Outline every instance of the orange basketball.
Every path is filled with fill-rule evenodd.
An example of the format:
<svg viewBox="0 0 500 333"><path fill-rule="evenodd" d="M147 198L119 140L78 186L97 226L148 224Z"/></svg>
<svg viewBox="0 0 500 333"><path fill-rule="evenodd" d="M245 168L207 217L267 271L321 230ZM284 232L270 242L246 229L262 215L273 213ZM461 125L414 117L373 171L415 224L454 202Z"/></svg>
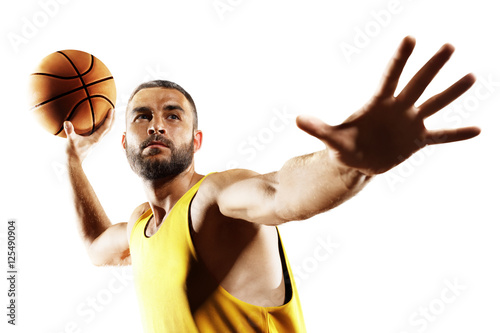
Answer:
<svg viewBox="0 0 500 333"><path fill-rule="evenodd" d="M114 108L116 100L116 87L113 77L107 67L96 57L86 52L75 50L64 50L52 53L43 59L30 77L30 85L31 109L35 117L46 130L55 135L62 137L67 137L63 128L63 123L67 120L71 121L77 134L84 135L90 135L103 123L110 108Z"/></svg>

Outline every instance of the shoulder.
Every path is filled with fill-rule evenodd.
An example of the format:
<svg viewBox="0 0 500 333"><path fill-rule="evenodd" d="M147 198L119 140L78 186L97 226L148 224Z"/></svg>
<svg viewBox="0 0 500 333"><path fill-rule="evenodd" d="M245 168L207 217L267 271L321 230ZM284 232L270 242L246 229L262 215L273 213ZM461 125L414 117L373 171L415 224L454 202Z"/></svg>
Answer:
<svg viewBox="0 0 500 333"><path fill-rule="evenodd" d="M197 196L202 197L204 202L208 204L215 204L220 196L235 192L234 189L238 189L237 193L242 189L251 189L258 188L266 190L271 189L273 185L277 183L277 172L262 174L251 170L243 169L233 169L225 171L209 174L200 185Z"/></svg>
<svg viewBox="0 0 500 333"><path fill-rule="evenodd" d="M242 169L232 169L225 171L212 173L206 176L193 199L190 209L193 224L195 228L200 225L204 220L215 220L220 221L221 216L218 206L218 199L221 194L226 189L239 181L260 175L258 173L250 170Z"/></svg>
<svg viewBox="0 0 500 333"><path fill-rule="evenodd" d="M150 209L150 206L148 202L145 202L135 208L130 217L127 226L127 231L128 239L130 239L130 236L133 228L136 223L140 217Z"/></svg>
<svg viewBox="0 0 500 333"><path fill-rule="evenodd" d="M134 224L139 218L141 216L150 209L150 206L148 202L145 202L135 208L130 217L129 222L130 223Z"/></svg>
<svg viewBox="0 0 500 333"><path fill-rule="evenodd" d="M213 173L208 175L200 185L199 192L203 192L207 191L210 193L215 194L239 181L240 181L261 175L255 171L244 169L232 169L226 171Z"/></svg>

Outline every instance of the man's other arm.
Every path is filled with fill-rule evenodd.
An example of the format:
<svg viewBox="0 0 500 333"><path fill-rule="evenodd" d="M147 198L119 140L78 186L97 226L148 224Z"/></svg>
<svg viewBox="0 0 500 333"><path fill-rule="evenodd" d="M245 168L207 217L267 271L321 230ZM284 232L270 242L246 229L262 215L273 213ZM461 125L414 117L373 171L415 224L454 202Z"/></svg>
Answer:
<svg viewBox="0 0 500 333"><path fill-rule="evenodd" d="M334 207L356 194L372 176L386 172L408 158L426 145L445 143L469 139L479 134L480 130L476 127L436 130L427 130L424 125L424 120L455 100L472 86L475 80L472 74L466 75L445 90L417 106L415 104L427 86L451 56L455 48L446 43L415 75L396 97L396 87L403 69L416 44L412 37L405 37L386 69L379 88L372 99L340 125L331 126L318 119L302 116L297 118L298 127L322 141L327 146L325 150L290 160L278 172L262 175L249 172L228 172L226 177L233 178L222 183L229 184L218 191L216 200L222 214L230 217L263 224L278 224L289 221L305 219Z"/></svg>
<svg viewBox="0 0 500 333"><path fill-rule="evenodd" d="M267 225L278 225L288 221L303 220L336 207L355 195L367 184L371 177L364 174L355 169L344 166L328 156L328 151L324 150L307 155L296 157L286 162L279 171L263 175L247 170L231 170L223 173L219 176L227 178L222 184L229 184L220 190L216 200L222 214L229 217Z"/></svg>

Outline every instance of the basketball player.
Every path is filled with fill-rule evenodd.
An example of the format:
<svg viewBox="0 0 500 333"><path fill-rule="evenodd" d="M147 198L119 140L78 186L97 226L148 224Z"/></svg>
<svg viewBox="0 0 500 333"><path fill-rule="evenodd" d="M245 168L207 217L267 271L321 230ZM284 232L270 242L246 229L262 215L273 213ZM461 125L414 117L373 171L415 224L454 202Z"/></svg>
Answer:
<svg viewBox="0 0 500 333"><path fill-rule="evenodd" d="M144 332L304 332L305 328L294 279L276 226L289 221L303 220L337 206L360 191L373 176L391 169L427 144L438 144L468 139L480 134L476 127L429 131L424 126L423 121L469 89L475 80L473 74L468 74L447 89L418 106L413 105L453 52L453 47L447 43L429 60L398 95L394 96L399 77L415 45L413 37L405 37L389 64L379 88L374 96L364 107L338 126L330 126L315 118L301 116L296 119L298 127L322 141L327 147L322 151L291 159L277 172L261 174L248 170L230 170L203 176L195 172L193 156L202 146L202 133L198 128L195 104L189 94L176 84L166 81L153 81L140 85L132 94L126 110L126 131L123 136L122 143L131 167L142 179L148 202L138 205L127 223L111 224L86 177L81 165L88 152L112 126L114 114L110 111L104 124L96 133L86 137L76 135L70 122L66 122L68 164L80 231L92 262L97 265L132 265Z"/></svg>

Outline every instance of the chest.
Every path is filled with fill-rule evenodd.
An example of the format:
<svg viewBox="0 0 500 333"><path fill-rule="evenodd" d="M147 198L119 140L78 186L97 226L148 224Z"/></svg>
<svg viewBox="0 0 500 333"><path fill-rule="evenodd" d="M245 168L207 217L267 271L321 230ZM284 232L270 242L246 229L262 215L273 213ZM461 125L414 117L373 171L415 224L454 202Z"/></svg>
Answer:
<svg viewBox="0 0 500 333"><path fill-rule="evenodd" d="M277 229L273 226L259 225L245 221L231 219L224 216L216 209L208 209L202 212L192 213L192 219L191 236L197 255L220 286L233 296L245 302L261 306L275 306L282 305L285 295L284 271L286 264L280 253Z"/></svg>

